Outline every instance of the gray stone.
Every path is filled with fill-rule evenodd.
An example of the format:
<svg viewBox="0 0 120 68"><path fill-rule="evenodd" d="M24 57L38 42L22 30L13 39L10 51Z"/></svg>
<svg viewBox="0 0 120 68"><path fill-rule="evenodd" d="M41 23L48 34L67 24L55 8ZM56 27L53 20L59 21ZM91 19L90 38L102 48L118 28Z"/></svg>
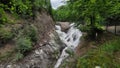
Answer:
<svg viewBox="0 0 120 68"><path fill-rule="evenodd" d="M61 26L61 30L65 32L70 28L70 23L68 22L59 22L60 26Z"/></svg>

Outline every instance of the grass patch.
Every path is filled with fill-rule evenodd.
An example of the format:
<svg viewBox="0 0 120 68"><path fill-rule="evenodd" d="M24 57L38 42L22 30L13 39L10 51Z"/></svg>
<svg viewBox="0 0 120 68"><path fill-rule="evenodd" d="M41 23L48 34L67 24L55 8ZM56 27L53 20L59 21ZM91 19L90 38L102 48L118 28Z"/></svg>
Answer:
<svg viewBox="0 0 120 68"><path fill-rule="evenodd" d="M19 51L17 52L23 53L32 49L32 43L29 38L21 38L19 40L18 38L16 49Z"/></svg>
<svg viewBox="0 0 120 68"><path fill-rule="evenodd" d="M100 66L102 68L120 68L120 63L119 62L120 60L116 60L114 53L119 52L120 50L120 37L119 37L115 39L110 41L103 44L97 49L91 51L86 55L82 57L79 58L76 65L77 68L95 68L96 66Z"/></svg>
<svg viewBox="0 0 120 68"><path fill-rule="evenodd" d="M0 56L0 62L10 60L8 59L12 59L11 55L12 57L14 53L13 52L15 51L9 51L5 53L1 55Z"/></svg>
<svg viewBox="0 0 120 68"><path fill-rule="evenodd" d="M3 44L4 43L13 38L13 34L10 28L8 28L2 27L4 28L0 28L0 40Z"/></svg>

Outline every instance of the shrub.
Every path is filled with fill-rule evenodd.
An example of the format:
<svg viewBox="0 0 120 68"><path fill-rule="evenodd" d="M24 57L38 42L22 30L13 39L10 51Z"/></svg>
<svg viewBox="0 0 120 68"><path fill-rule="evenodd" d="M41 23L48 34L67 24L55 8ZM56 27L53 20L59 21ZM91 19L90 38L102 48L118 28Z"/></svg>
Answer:
<svg viewBox="0 0 120 68"><path fill-rule="evenodd" d="M7 15L6 17L5 12L3 8L0 8L0 24L4 24L8 22L7 19Z"/></svg>
<svg viewBox="0 0 120 68"><path fill-rule="evenodd" d="M8 51L4 52L3 50L3 54L0 54L0 62L5 61L8 59L10 59L13 54L13 53L12 49L11 51Z"/></svg>
<svg viewBox="0 0 120 68"><path fill-rule="evenodd" d="M19 52L16 54L16 55L14 60L17 61L23 58L25 56Z"/></svg>
<svg viewBox="0 0 120 68"><path fill-rule="evenodd" d="M32 48L32 43L29 38L19 38L17 41L17 46L16 47L17 51L23 54L24 53L27 51L31 50Z"/></svg>
<svg viewBox="0 0 120 68"><path fill-rule="evenodd" d="M86 32L90 30L90 27L86 25L79 25L79 27L78 27L82 32Z"/></svg>
<svg viewBox="0 0 120 68"><path fill-rule="evenodd" d="M37 31L35 27L33 26L31 26L29 36L30 37L32 41L36 42L38 38L37 37Z"/></svg>
<svg viewBox="0 0 120 68"><path fill-rule="evenodd" d="M44 8L48 9L50 7L46 6L49 4L47 0L34 0L34 2L33 3L35 8L37 9Z"/></svg>
<svg viewBox="0 0 120 68"><path fill-rule="evenodd" d="M32 26L27 26L24 31L24 35L27 37L29 37L31 41L36 42L38 38L37 37L37 30L35 26L31 25Z"/></svg>
<svg viewBox="0 0 120 68"><path fill-rule="evenodd" d="M0 28L0 40L4 41L2 42L7 42L8 40L13 38L13 34L9 28Z"/></svg>
<svg viewBox="0 0 120 68"><path fill-rule="evenodd" d="M13 13L17 13L23 15L32 15L32 5L30 0L23 1L21 0L13 0L8 3L12 6L9 7L9 11ZM8 5L8 4L7 3L7 5Z"/></svg>
<svg viewBox="0 0 120 68"><path fill-rule="evenodd" d="M2 9L13 14L13 15L16 14L16 16L22 16L22 18L28 18L32 16L34 16L34 10L35 12L37 8L38 11L38 9L42 10L40 9L45 8L47 11L50 7L50 1L48 0L4 0L6 1L3 0L1 1L0 2L0 10ZM0 12L1 14L1 11ZM5 18L4 19L5 21Z"/></svg>

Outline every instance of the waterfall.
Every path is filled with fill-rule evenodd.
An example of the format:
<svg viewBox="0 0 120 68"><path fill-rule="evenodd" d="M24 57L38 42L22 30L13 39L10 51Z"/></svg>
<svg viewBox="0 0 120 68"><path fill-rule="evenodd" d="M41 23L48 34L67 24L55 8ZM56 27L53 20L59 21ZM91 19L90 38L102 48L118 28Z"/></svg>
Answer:
<svg viewBox="0 0 120 68"><path fill-rule="evenodd" d="M81 31L78 30L80 29L75 28L74 23L73 23L69 25L70 27L67 32L68 33L66 33L62 31L61 30L61 26L57 25L55 25L56 29L56 31L58 34L61 40L66 46L63 50L58 60L57 61L57 62L54 67L54 68L58 68L61 64L63 60L67 58L69 55L66 51L66 50L70 50L69 49L73 51L74 51L76 47L77 47L80 42L80 38L82 35Z"/></svg>

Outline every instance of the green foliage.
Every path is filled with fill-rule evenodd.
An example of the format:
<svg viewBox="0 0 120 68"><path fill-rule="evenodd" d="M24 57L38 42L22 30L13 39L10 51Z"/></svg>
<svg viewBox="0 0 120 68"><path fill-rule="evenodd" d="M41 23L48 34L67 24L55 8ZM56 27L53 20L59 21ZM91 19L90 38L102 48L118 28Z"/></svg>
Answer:
<svg viewBox="0 0 120 68"><path fill-rule="evenodd" d="M0 24L4 24L7 23L7 18L5 14L4 9L0 8Z"/></svg>
<svg viewBox="0 0 120 68"><path fill-rule="evenodd" d="M90 52L85 56L79 58L77 64L76 63L77 68L93 68L97 66L100 66L102 68L119 68L120 66L119 60L117 60L116 62L115 57L113 54L116 52L119 52L120 50L120 45L119 47L120 41L119 43L120 39L120 38L116 38L115 40L108 42L100 46L102 47L98 48L100 49L94 50Z"/></svg>
<svg viewBox="0 0 120 68"><path fill-rule="evenodd" d="M38 38L37 35L37 29L33 26L32 25L30 29L29 32L30 30L29 37L30 37L32 41L36 42Z"/></svg>
<svg viewBox="0 0 120 68"><path fill-rule="evenodd" d="M24 0L12 0L8 3L12 6L9 7L9 11L12 13L16 13L22 15L22 16L29 15L31 16L32 14L32 4L30 0L22 1Z"/></svg>
<svg viewBox="0 0 120 68"><path fill-rule="evenodd" d="M70 7L72 6L70 5L66 6L62 6L57 9L58 10L53 10L53 14L56 21L74 21L78 20L78 16L77 18L78 15L76 14L76 10L72 10Z"/></svg>
<svg viewBox="0 0 120 68"><path fill-rule="evenodd" d="M74 54L73 50L69 48L70 49L66 50L66 54L67 53L72 57Z"/></svg>
<svg viewBox="0 0 120 68"><path fill-rule="evenodd" d="M29 18L31 19L34 15L35 17L35 12L41 10L43 10L44 12L44 10L49 12L51 8L50 1L51 0L0 0L0 44L3 43L7 42L8 40L12 40L13 37L15 41L16 39L16 47L17 53L15 57L16 57L15 60L19 60L19 59L23 58L26 52L31 50L34 44L37 40L37 31L35 27L35 26L27 24L29 26L24 25L27 27L22 26L24 27L21 28L20 29L18 24L18 28L16 24L15 27L12 28L12 26L14 26L13 24L11 27L11 23L17 23L12 20L16 17L19 18L19 17L23 19ZM11 17L11 18L9 17L14 15L15 17ZM22 25L25 23L21 24Z"/></svg>
<svg viewBox="0 0 120 68"><path fill-rule="evenodd" d="M17 51L23 54L24 53L27 51L31 50L32 48L32 43L29 38L19 38L17 41L16 47Z"/></svg>
<svg viewBox="0 0 120 68"><path fill-rule="evenodd" d="M99 66L103 68L111 68L109 67L114 68L119 68L120 65L118 64L113 60L111 55L108 55L100 53L96 54L94 53L89 56L79 59L77 64L77 68L96 68L94 67ZM100 55L99 56L99 54L100 54Z"/></svg>
<svg viewBox="0 0 120 68"><path fill-rule="evenodd" d="M13 34L11 30L8 28L0 28L0 39L2 42L6 42L11 39L13 38Z"/></svg>
<svg viewBox="0 0 120 68"><path fill-rule="evenodd" d="M17 52L15 57L14 60L17 61L21 59L25 56L25 52L32 50L33 46L32 47L32 42L29 38L23 37L25 38L22 37L18 39L16 43L16 48Z"/></svg>
<svg viewBox="0 0 120 68"><path fill-rule="evenodd" d="M0 11L2 9L6 11L8 11L14 14L17 14L23 17L26 17L33 16L33 12L36 11L36 7L38 9L43 9L43 8L47 10L47 9L51 8L49 7L50 5L50 0L45 1L47 0L8 0L6 1L0 1Z"/></svg>
<svg viewBox="0 0 120 68"><path fill-rule="evenodd" d="M94 41L95 39L95 34L98 33L98 34L104 30L101 27L107 23L105 22L112 22L109 24L114 23L114 24L117 23L119 24L120 18L120 4L119 0L74 0L76 1L70 0L70 2L69 2L64 6L59 7L57 10L53 10L54 18L57 21L65 21L80 22L76 24L79 24L77 25L82 24L88 25L90 26L89 29L85 27L81 27L80 29L82 29L84 31L89 30L88 33L91 33L91 37Z"/></svg>
<svg viewBox="0 0 120 68"><path fill-rule="evenodd" d="M31 51L33 47L32 45L34 45L33 42L34 44L37 40L37 31L35 27L36 26L31 25L27 25L27 26L23 28L23 29L19 31L16 41L16 49L17 53L14 60L17 61L21 59L25 56L26 52Z"/></svg>
<svg viewBox="0 0 120 68"><path fill-rule="evenodd" d="M90 30L90 27L86 25L79 25L78 27L82 32L86 32Z"/></svg>
<svg viewBox="0 0 120 68"><path fill-rule="evenodd" d="M43 7L44 9L46 7L45 3L46 5L46 1L44 0L35 0L34 2L34 6L38 8L38 9Z"/></svg>
<svg viewBox="0 0 120 68"><path fill-rule="evenodd" d="M16 55L14 60L17 61L23 58L25 56L19 52L16 54Z"/></svg>
<svg viewBox="0 0 120 68"><path fill-rule="evenodd" d="M12 58L13 57L9 57L13 55L13 51L11 50L12 51L8 51L0 55L0 62L3 61L7 60L8 59Z"/></svg>
<svg viewBox="0 0 120 68"><path fill-rule="evenodd" d="M120 38L118 38L118 39L111 42L111 41L105 44L101 47L102 50L110 53L111 54L113 54L115 52L120 51Z"/></svg>
<svg viewBox="0 0 120 68"><path fill-rule="evenodd" d="M26 26L26 27L23 31L23 37L25 34L25 37L29 37L31 41L36 42L38 38L37 37L37 30L35 26L33 25L29 25L31 26Z"/></svg>

